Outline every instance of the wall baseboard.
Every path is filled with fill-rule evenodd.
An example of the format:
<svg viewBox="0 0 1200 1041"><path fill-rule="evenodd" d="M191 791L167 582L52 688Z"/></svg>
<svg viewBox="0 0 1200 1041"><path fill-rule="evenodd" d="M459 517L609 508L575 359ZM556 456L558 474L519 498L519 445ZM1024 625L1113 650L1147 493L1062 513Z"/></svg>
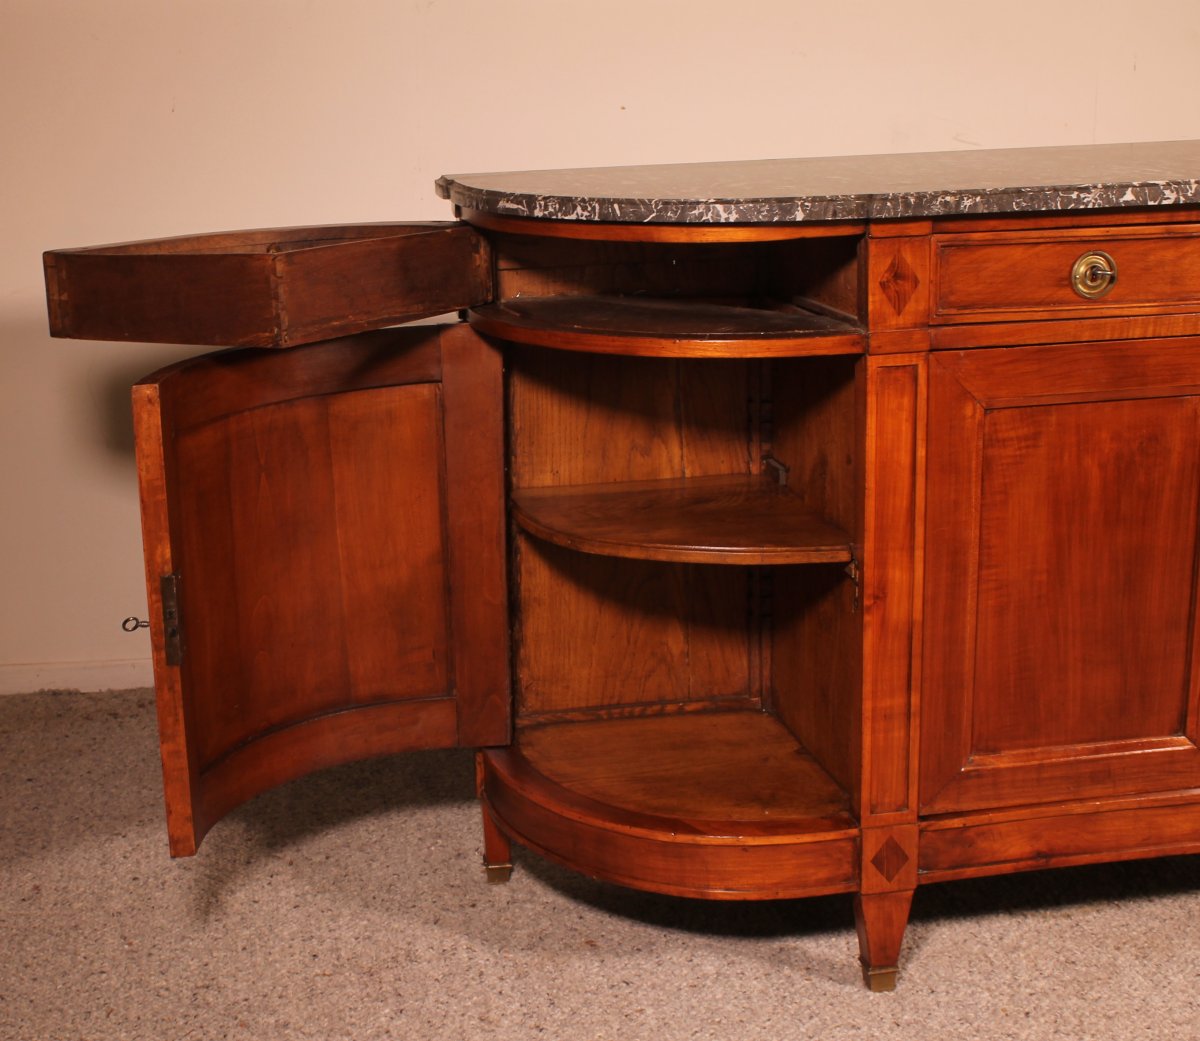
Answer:
<svg viewBox="0 0 1200 1041"><path fill-rule="evenodd" d="M153 686L152 661L148 658L144 659L68 662L19 663L0 663L0 695L18 694L44 690L67 690L92 691L146 687Z"/></svg>

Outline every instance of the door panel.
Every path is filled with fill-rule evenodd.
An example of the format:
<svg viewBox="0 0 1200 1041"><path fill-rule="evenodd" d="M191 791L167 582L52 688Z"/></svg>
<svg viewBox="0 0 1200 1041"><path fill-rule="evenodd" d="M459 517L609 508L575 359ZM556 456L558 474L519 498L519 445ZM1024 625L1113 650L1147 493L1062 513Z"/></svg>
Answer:
<svg viewBox="0 0 1200 1041"><path fill-rule="evenodd" d="M997 409L986 416L984 430L979 573L979 624L977 634L972 749L983 754L1044 746L1064 746L1180 733L1186 705L1192 583L1182 580L1176 566L1195 557L1197 485L1197 397L1183 397ZM1051 699L1027 696L1050 680Z"/></svg>
<svg viewBox="0 0 1200 1041"><path fill-rule="evenodd" d="M925 686L922 715L921 798L924 813L934 813L1184 787L1200 783L1194 650L1197 530L1200 502L1200 340L1184 340L949 353L932 358L929 451L929 555L927 559Z"/></svg>
<svg viewBox="0 0 1200 1041"><path fill-rule="evenodd" d="M380 466L381 460L442 460L438 384L417 384L309 398L242 412L176 436L179 501L191 504L181 535L182 560L201 562L180 576L180 610L187 622L186 674L200 690L239 689L255 691L254 715L241 700L202 699L196 703L195 720L201 767L206 769L229 748L269 728L291 725L331 706L443 695L447 689L448 612L440 466Z"/></svg>
<svg viewBox="0 0 1200 1041"><path fill-rule="evenodd" d="M173 853L189 853L220 814L259 791L318 767L391 751L507 742L509 726L503 539L501 388L499 355L464 325L374 333L285 353L233 352L183 362L140 383L134 392L169 824ZM160 578L177 575L181 661L168 662ZM466 482L474 495L469 516L459 519L451 489Z"/></svg>

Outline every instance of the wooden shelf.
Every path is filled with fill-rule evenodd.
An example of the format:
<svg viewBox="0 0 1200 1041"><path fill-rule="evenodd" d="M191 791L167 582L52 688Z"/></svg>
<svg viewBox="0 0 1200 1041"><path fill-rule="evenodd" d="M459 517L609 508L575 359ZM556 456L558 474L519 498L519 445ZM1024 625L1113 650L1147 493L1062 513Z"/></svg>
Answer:
<svg viewBox="0 0 1200 1041"><path fill-rule="evenodd" d="M490 814L518 841L588 875L654 891L713 898L778 898L853 890L856 881L858 829L846 794L776 718L753 709L562 724L522 729L514 747L483 752L483 795Z"/></svg>
<svg viewBox="0 0 1200 1041"><path fill-rule="evenodd" d="M846 795L775 717L753 709L708 713L690 713L635 719L602 720L533 727L519 732L518 750L535 770L575 794L619 810L621 814L703 821L712 832L745 835L793 830L828 832L854 827Z"/></svg>
<svg viewBox="0 0 1200 1041"><path fill-rule="evenodd" d="M721 564L800 564L849 562L852 558L848 533L814 516L796 494L764 475L735 475L579 486L527 488L513 492L514 518L524 530L549 542L586 553L651 560Z"/></svg>
<svg viewBox="0 0 1200 1041"><path fill-rule="evenodd" d="M481 331L509 341L567 350L648 356L695 357L765 357L858 354L865 352L865 337L861 330L846 320L788 304L770 302L759 305L718 302L706 299L629 296L557 296L510 299L472 309L469 321Z"/></svg>

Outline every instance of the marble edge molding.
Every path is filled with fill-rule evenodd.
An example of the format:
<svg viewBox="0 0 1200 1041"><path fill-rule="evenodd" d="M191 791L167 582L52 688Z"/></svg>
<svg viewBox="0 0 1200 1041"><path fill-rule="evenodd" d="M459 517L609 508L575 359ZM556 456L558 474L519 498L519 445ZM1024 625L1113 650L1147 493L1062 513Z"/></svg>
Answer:
<svg viewBox="0 0 1200 1041"><path fill-rule="evenodd" d="M1200 140L1183 140L798 158L445 175L436 182L439 194L463 209L504 217L590 222L748 224L870 220L1200 204Z"/></svg>
<svg viewBox="0 0 1200 1041"><path fill-rule="evenodd" d="M448 176L436 182L439 194L461 208L507 217L617 223L784 223L897 219L945 216L1200 204L1200 178L1147 181L886 193L726 199L625 198L521 193L474 188Z"/></svg>

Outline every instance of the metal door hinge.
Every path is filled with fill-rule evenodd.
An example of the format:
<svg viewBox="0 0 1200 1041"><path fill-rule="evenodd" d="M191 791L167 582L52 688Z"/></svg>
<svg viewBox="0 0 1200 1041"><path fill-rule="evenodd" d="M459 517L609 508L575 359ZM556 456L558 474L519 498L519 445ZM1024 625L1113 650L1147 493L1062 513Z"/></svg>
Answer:
<svg viewBox="0 0 1200 1041"><path fill-rule="evenodd" d="M179 574L172 574L161 577L160 584L162 607L165 657L168 666L178 666L182 664L182 639L179 608Z"/></svg>
<svg viewBox="0 0 1200 1041"><path fill-rule="evenodd" d="M853 601L852 610L857 613L860 604L861 584L861 571L860 566L852 551L851 559L846 565L844 569L845 574L850 578L854 585Z"/></svg>

